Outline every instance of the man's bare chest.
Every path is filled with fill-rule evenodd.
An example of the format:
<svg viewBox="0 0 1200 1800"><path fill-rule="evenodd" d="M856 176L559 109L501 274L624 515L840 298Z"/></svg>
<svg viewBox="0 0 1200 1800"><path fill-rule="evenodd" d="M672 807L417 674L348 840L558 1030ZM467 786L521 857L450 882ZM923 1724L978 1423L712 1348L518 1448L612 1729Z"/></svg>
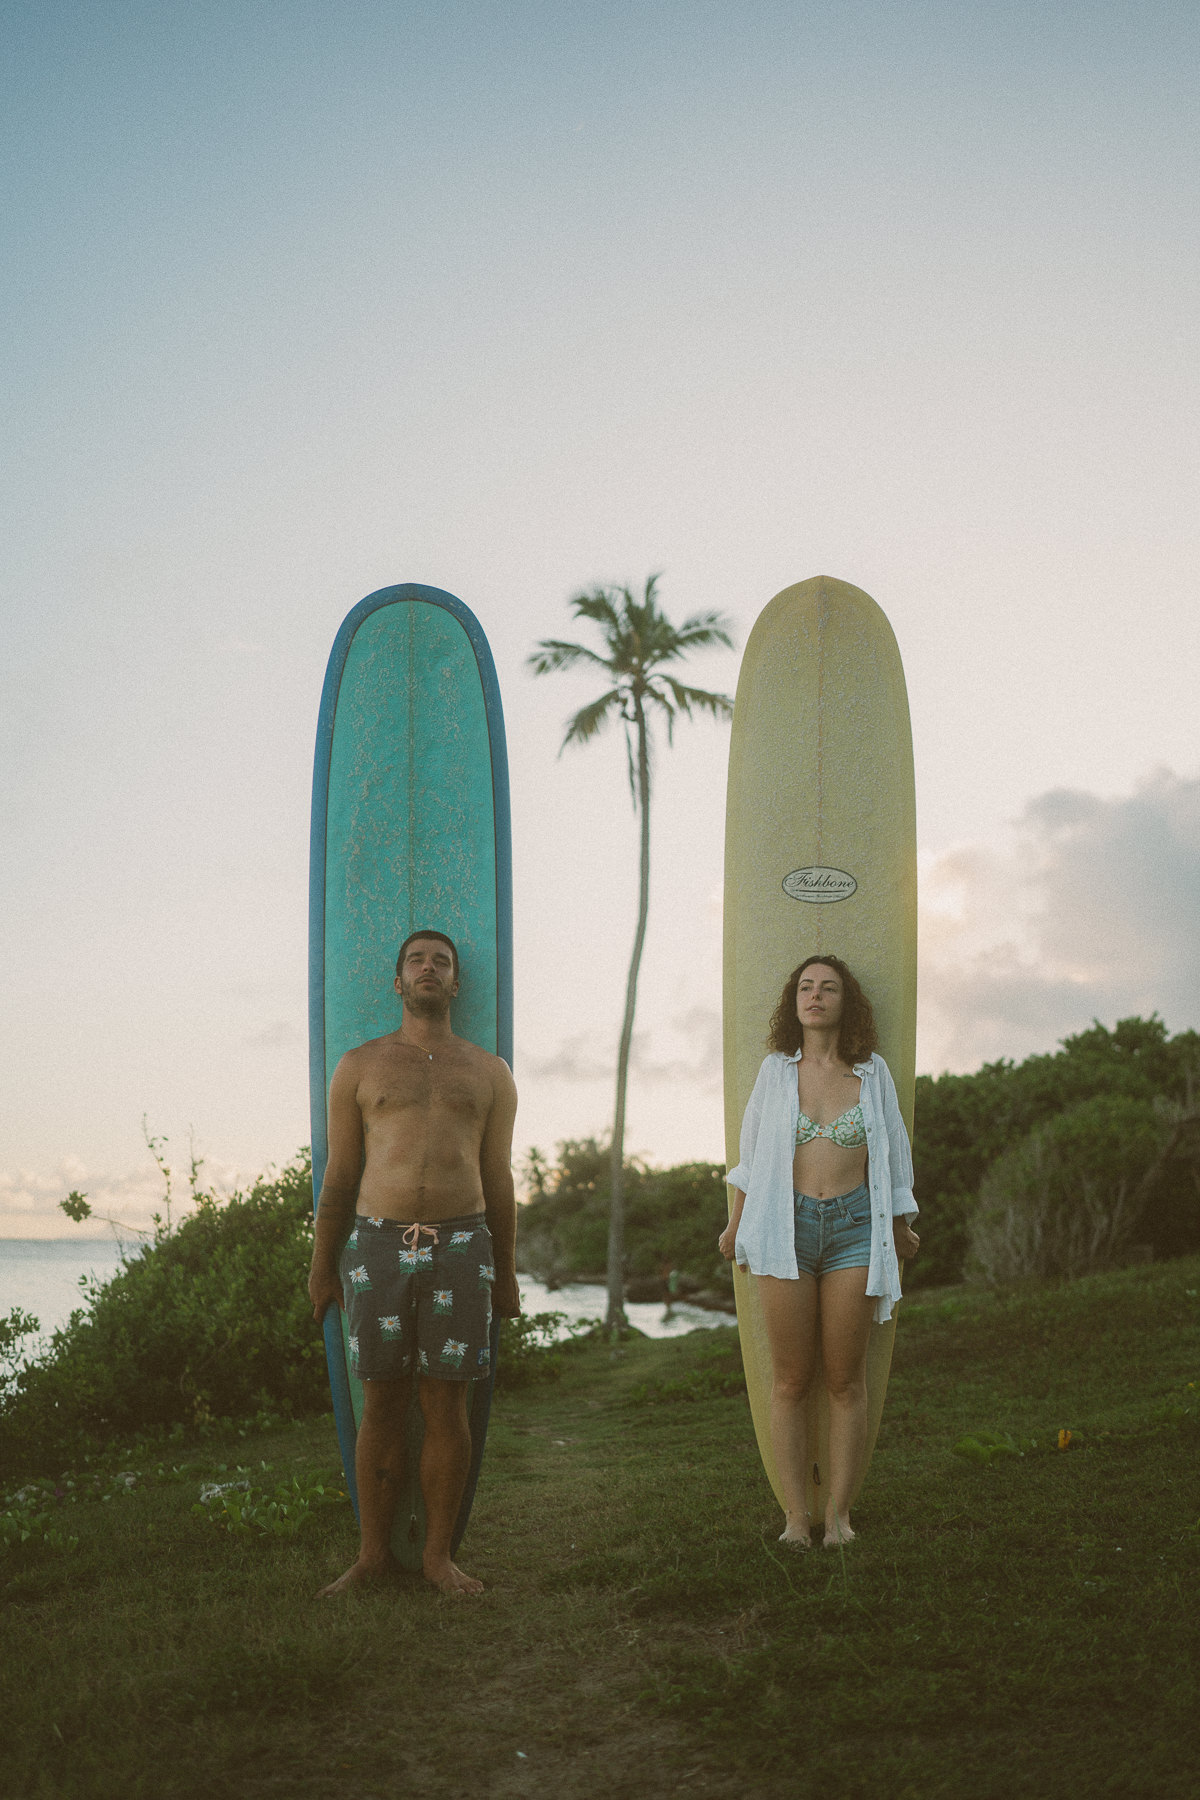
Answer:
<svg viewBox="0 0 1200 1800"><path fill-rule="evenodd" d="M390 1121L417 1114L465 1127L485 1123L491 1102L491 1082L467 1060L449 1056L439 1059L408 1048L378 1057L359 1079L358 1098L365 1129L385 1127Z"/></svg>

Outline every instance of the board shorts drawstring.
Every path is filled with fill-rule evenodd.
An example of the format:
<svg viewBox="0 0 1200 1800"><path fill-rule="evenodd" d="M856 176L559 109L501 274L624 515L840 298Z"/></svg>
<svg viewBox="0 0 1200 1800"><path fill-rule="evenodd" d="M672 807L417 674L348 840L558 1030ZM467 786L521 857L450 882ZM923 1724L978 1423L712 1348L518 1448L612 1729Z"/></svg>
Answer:
<svg viewBox="0 0 1200 1800"><path fill-rule="evenodd" d="M419 1240L421 1234L429 1235L433 1240L434 1246L440 1242L437 1227L424 1225L415 1220L402 1234L402 1242L414 1253L419 1251Z"/></svg>

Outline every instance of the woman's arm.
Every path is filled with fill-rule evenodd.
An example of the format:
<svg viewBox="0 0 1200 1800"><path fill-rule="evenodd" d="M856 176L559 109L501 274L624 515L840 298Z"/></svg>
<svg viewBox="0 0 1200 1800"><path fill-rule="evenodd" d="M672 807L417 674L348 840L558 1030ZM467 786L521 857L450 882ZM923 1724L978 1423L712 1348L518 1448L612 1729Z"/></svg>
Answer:
<svg viewBox="0 0 1200 1800"><path fill-rule="evenodd" d="M718 1239L718 1246L723 1256L728 1260L733 1260L736 1246L736 1238L745 1201L745 1192L735 1187L733 1191L733 1202L728 1224Z"/></svg>

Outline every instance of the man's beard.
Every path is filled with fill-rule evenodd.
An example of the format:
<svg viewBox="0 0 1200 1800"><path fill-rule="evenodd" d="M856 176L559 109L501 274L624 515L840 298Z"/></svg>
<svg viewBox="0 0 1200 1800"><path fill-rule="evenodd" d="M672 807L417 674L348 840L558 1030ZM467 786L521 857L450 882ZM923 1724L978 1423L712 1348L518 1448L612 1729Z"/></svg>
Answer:
<svg viewBox="0 0 1200 1800"><path fill-rule="evenodd" d="M414 1017L435 1020L447 1017L450 1010L450 996L446 990L440 987L421 990L415 986L411 987L403 983L401 995L405 1011Z"/></svg>

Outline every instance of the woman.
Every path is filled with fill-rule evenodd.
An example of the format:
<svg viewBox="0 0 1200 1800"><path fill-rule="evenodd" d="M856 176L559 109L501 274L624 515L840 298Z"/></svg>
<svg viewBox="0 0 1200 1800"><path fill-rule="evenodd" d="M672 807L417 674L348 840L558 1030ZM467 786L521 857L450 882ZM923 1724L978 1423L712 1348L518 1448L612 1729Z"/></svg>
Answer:
<svg viewBox="0 0 1200 1800"><path fill-rule="evenodd" d="M763 1061L743 1119L739 1162L726 1177L735 1194L729 1223L719 1240L721 1252L755 1275L772 1357L771 1439L787 1514L781 1542L800 1551L810 1548L812 1525L806 1503L807 1442L806 1405L816 1370L822 1366L829 1399L829 1462L824 1544L830 1549L853 1538L848 1511L867 1443L866 1363L871 1321L886 1322L900 1293L899 1259L915 1256L919 1241L909 1222L919 1211L913 1198L911 1152L890 1073L876 1049L877 1036L870 1004L849 968L836 956L812 956L789 976L769 1030L770 1055Z"/></svg>

